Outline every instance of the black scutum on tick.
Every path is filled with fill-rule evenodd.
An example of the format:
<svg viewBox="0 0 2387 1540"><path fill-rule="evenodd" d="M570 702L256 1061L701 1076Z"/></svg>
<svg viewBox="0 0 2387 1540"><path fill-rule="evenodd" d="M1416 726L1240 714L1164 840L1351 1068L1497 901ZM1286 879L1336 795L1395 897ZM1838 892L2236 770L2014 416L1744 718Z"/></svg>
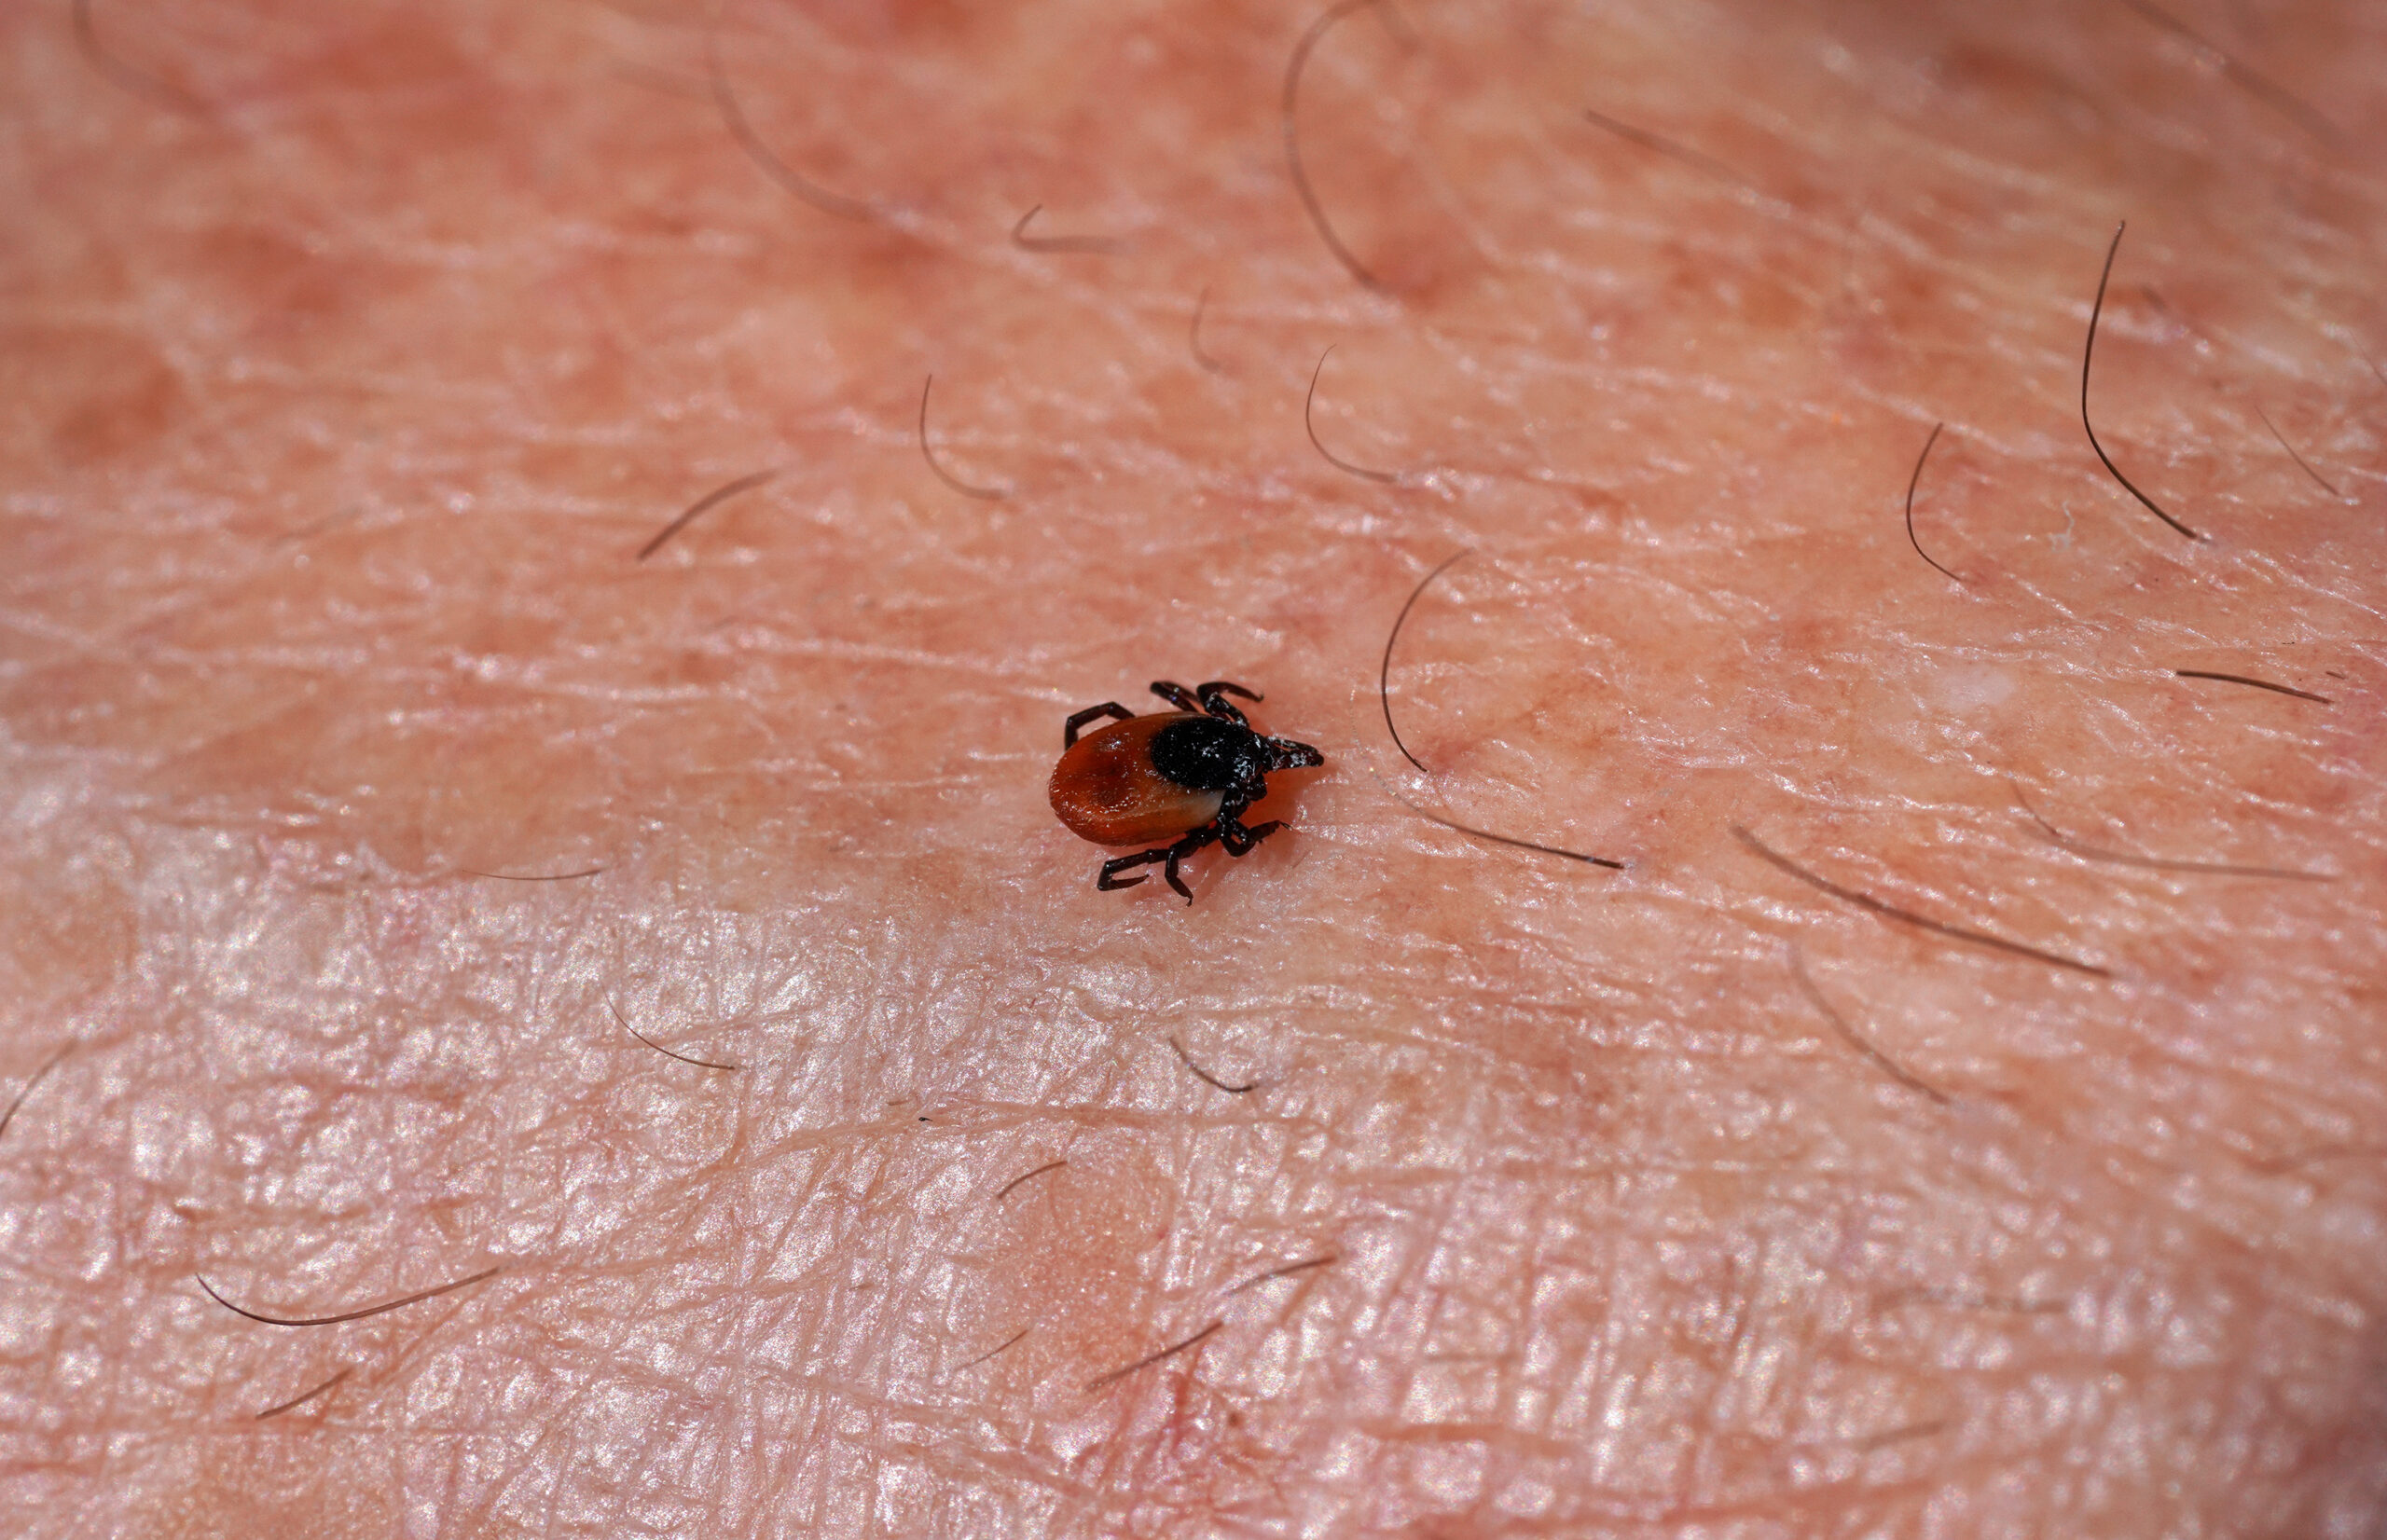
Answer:
<svg viewBox="0 0 2387 1540"><path fill-rule="evenodd" d="M1150 749L1153 768L1171 783L1194 791L1230 792L1251 785L1266 772L1265 752L1259 736L1245 726L1209 717L1189 716L1154 733Z"/></svg>

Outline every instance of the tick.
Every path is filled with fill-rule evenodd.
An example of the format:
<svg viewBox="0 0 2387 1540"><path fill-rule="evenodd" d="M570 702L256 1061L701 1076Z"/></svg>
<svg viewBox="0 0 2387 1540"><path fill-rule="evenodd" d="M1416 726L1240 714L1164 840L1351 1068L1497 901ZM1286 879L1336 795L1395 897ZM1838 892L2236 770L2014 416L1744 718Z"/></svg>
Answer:
<svg viewBox="0 0 2387 1540"><path fill-rule="evenodd" d="M1183 859L1215 843L1238 859L1282 826L1276 820L1246 827L1242 812L1267 794L1266 775L1276 771L1323 766L1325 757L1315 747L1255 731L1228 694L1257 702L1262 696L1231 681L1211 681L1193 690L1164 680L1150 687L1176 710L1138 717L1114 701L1090 707L1067 718L1064 752L1053 774L1048 795L1063 825L1088 842L1110 846L1174 842L1104 861L1095 887L1103 891L1144 883L1145 874L1122 879L1118 873L1135 867L1165 862L1165 880L1191 904L1193 897L1179 870ZM1122 719L1081 739L1085 724L1105 716Z"/></svg>

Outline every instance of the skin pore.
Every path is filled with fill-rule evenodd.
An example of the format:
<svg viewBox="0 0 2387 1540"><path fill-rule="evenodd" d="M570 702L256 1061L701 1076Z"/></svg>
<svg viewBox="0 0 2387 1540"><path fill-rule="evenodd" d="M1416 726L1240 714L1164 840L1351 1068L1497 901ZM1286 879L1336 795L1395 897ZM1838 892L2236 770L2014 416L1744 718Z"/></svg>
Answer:
<svg viewBox="0 0 2387 1540"><path fill-rule="evenodd" d="M1280 131L1287 62L1325 7L959 3L684 6L108 0L9 11L0 281L0 776L11 812L0 914L0 1078L33 1088L0 1133L7 1508L48 1535L2375 1535L2387 1513L2384 760L2387 18L2358 2L1952 5L1472 1L1354 7L1316 37L1298 86L1298 153L1342 262L1297 197ZM1325 751L1250 815L1290 826L1250 856L1194 858L1190 909L1156 882L1114 894L1043 803L1066 714L1165 679L1249 683L1256 724ZM2100 265L2122 219L2090 405L2117 466L2204 540L2167 529L2098 465L2078 421L2081 351ZM1465 548L1407 617L1388 686L1414 771L1384 733L1376 675L1387 628L1419 577ZM297 1328L241 1318L342 1315L496 1267L486 1280L361 1320ZM1615 872L1451 832L1410 808L1622 864ZM641 547L707 492L766 472L653 551Z"/></svg>

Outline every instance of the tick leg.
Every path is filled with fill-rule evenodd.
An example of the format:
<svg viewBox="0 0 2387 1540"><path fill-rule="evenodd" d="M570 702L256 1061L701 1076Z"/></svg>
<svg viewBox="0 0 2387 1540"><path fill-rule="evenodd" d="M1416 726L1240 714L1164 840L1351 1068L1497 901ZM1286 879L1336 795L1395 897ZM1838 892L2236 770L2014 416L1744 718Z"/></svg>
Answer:
<svg viewBox="0 0 2387 1540"><path fill-rule="evenodd" d="M1174 851L1168 847L1161 847L1107 860L1101 866L1096 886L1097 889L1106 891L1138 886L1147 879L1142 874L1124 881L1116 880L1118 873L1130 868L1166 860L1172 862L1170 869L1173 874Z"/></svg>
<svg viewBox="0 0 2387 1540"><path fill-rule="evenodd" d="M1195 694L1202 707L1209 715L1241 725L1249 725L1246 716L1236 708L1222 698L1225 694L1233 694L1253 702L1264 699L1260 694L1228 681L1207 681L1197 687Z"/></svg>
<svg viewBox="0 0 2387 1540"><path fill-rule="evenodd" d="M1230 856L1239 858L1256 846L1263 840L1283 827L1281 820L1271 820L1261 825L1246 828L1239 826L1234 831L1221 831L1221 844Z"/></svg>
<svg viewBox="0 0 2387 1540"><path fill-rule="evenodd" d="M1068 718L1065 727L1065 748L1072 746L1085 724L1097 718L1108 716L1123 720L1132 720L1135 714L1116 702L1108 702L1078 711Z"/></svg>
<svg viewBox="0 0 2387 1540"><path fill-rule="evenodd" d="M1163 852L1157 851L1145 853L1152 857L1166 857L1165 878L1174 890L1184 897L1189 906L1194 901L1194 896L1183 881L1180 873L1180 862L1187 856L1221 840L1222 834L1215 824L1192 831L1175 846Z"/></svg>
<svg viewBox="0 0 2387 1540"><path fill-rule="evenodd" d="M1238 798L1229 800L1222 808L1213 827L1217 829L1220 841L1231 856L1239 858L1282 826L1280 821L1273 820L1254 828L1245 826L1240 818L1248 804Z"/></svg>
<svg viewBox="0 0 2387 1540"><path fill-rule="evenodd" d="M1181 685L1171 681L1163 681L1153 682L1151 687L1152 692L1180 710L1191 713L1203 709L1194 694Z"/></svg>

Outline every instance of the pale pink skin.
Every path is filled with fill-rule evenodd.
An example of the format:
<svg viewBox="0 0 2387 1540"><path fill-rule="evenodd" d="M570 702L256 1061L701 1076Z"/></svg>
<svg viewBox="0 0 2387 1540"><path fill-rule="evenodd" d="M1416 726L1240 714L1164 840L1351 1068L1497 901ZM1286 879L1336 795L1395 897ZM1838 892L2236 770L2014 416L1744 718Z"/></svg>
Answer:
<svg viewBox="0 0 2387 1540"><path fill-rule="evenodd" d="M1 1096L72 1042L0 1136L0 1504L34 1535L2377 1535L2387 1509L2387 875L2382 754L2387 14L2377 4L2168 0L2237 70L2123 5L1426 4L1345 17L1315 49L1299 121L1318 198L1385 292L1355 282L1304 215L1278 144L1280 75L1314 6L738 5L721 50L758 136L900 230L824 215L766 179L710 101L699 7L98 0L95 68L59 0L7 9L0 412ZM1290 827L1246 859L1197 856L1190 910L1158 883L1111 894L1043 800L1066 713L1165 677L1264 688L1255 721L1326 751L1259 812ZM2099 265L2126 215L2093 394L2108 449L2206 543L2166 530L2095 462L2076 417L2080 349ZM1849 889L2110 970L2104 980L1892 923L1768 866L1732 826ZM2329 883L2152 871L2067 855L2019 811L2008 777L2068 837L2105 851L2334 873ZM282 1331L213 1305L329 1314L497 1263L487 1283L352 1326ZM1428 566L1466 546L1400 638L1392 700L1425 777L1390 749L1375 691L1387 626ZM1621 874L1470 840L1423 822L1388 792L1472 824L1626 861ZM710 488L779 465L640 565L640 544ZM914 418L928 373L940 463L1005 501L961 497L923 466ZM1900 500L1937 420L1915 526L1961 588L1909 547ZM1009 232L1039 202L1031 238L1115 237L1114 254L1020 250ZM1742 181L1598 129L1584 108L1678 143ZM2178 667L2260 675L2336 703L2173 677ZM1816 1004L1945 1098L1900 1084ZM2260 80L2335 120L2328 148ZM1221 1321L1192 1349L1088 1385Z"/></svg>

